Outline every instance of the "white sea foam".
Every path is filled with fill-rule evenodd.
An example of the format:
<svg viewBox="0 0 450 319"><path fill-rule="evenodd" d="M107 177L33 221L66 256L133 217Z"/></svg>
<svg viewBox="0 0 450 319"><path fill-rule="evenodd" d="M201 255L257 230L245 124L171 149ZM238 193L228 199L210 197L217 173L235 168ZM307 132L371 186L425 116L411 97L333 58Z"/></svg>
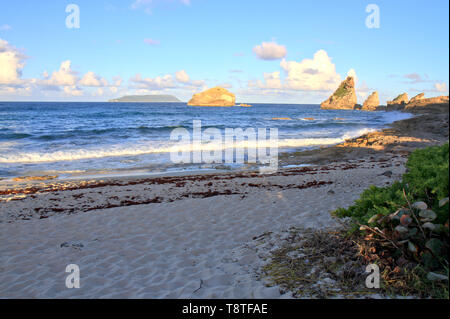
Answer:
<svg viewBox="0 0 450 319"><path fill-rule="evenodd" d="M36 163L49 162L72 161L88 159L96 159L110 157L114 157L135 156L148 154L167 153L174 151L212 151L223 150L231 148L241 149L248 148L269 148L271 142L268 138L267 140L253 142L245 141L235 142L234 145L227 145L211 142L197 145L189 144L182 145L166 144L156 146L151 144L131 145L128 146L114 145L108 148L96 149L81 149L58 151L45 153L35 152L5 153L0 154L0 163ZM308 138L280 139L278 142L278 148L295 148L319 146L336 144L344 141L347 139L356 137L375 130L373 129L363 128L365 129L356 130L345 133L341 137L331 138Z"/></svg>

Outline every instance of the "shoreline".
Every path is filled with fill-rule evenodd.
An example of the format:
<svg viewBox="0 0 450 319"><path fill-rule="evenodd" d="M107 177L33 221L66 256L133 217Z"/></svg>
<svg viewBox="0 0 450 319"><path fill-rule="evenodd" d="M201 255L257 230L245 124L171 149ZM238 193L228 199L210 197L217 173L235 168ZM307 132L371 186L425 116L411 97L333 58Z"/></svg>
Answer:
<svg viewBox="0 0 450 319"><path fill-rule="evenodd" d="M0 177L0 185L15 180L29 181L36 180L58 180L60 181L83 178L88 179L99 179L107 177L135 176L138 177L143 175L154 176L165 174L177 175L192 172L201 174L209 170L221 172L221 170L238 171L251 171L258 168L259 164L252 164L248 163L238 164L234 163L198 164L173 164L170 160L157 163L149 163L144 165L132 167L126 167L104 168L108 165L103 165L103 168L93 166L90 168L79 170L79 167L68 170L60 170L52 168L52 163L60 163L57 161L53 162L49 160L47 168L25 170L21 169L13 174ZM348 131L344 134L336 137L323 137L323 139L328 139L331 141L316 141L317 144L309 144L313 138L303 138L298 140L307 140L304 146L294 144L290 145L279 146L278 158L297 151L303 151L316 150L322 148L332 147L336 145L344 142L344 138L348 139L348 135L352 138L357 138L356 134L363 134L363 130L372 132L381 130L392 123L385 123L381 127L371 128L367 126L363 129ZM76 165L77 160L70 161ZM38 162L34 163L30 164L45 164ZM390 113L385 111L379 111L382 113ZM397 111L393 111L393 113L402 113ZM394 120L390 118L383 121ZM110 158L106 155L105 159ZM409 112L403 112L409 115ZM291 142L291 139L286 140ZM115 156L110 157L115 159ZM27 164L24 161L23 165Z"/></svg>
<svg viewBox="0 0 450 319"><path fill-rule="evenodd" d="M402 155L409 154L413 149L442 143L442 139L436 139L437 133L434 141L415 137L416 133L410 130L403 132L404 128L409 128L411 124L416 122L421 116L429 114L429 110L422 110L417 111L411 109L404 113L413 114L411 118L395 121L371 132L357 136L336 144L321 146L315 146L308 150L300 150L293 148L288 151L280 152L278 156L279 167L278 172L294 167L303 167L329 164L334 162L369 156L377 158L385 156L379 153L397 153ZM6 192L10 187L14 188L41 187L47 184L80 182L101 183L108 181L120 179L124 180L145 179L165 177L171 177L232 174L246 173L251 174L259 172L257 164L244 164L237 169L225 164L217 163L214 167L200 168L177 169L153 172L149 172L142 168L119 170L113 170L95 174L83 173L65 177L45 175L37 175L8 177L0 178L0 192ZM400 131L400 135L412 135L396 141L389 140L381 144L381 149L374 142L387 136L389 137ZM440 106L436 108L429 107L432 113L446 113ZM383 144L400 144L395 148L383 149ZM447 109L447 126L448 124L448 103L442 107ZM408 148L404 145L408 143L412 143ZM432 121L436 120L433 115Z"/></svg>
<svg viewBox="0 0 450 319"><path fill-rule="evenodd" d="M159 166L169 168L165 170L149 171L144 167L104 170L96 170L73 173L66 173L58 175L58 171L43 171L42 174L34 174L4 177L0 177L0 190L4 190L6 186L13 187L19 186L25 183L32 184L43 182L68 182L76 180L96 180L120 178L136 178L170 176L197 175L208 174L220 174L226 172L256 172L261 165L255 164L233 164L222 163L210 164L200 164L194 165L192 164L169 166L163 163ZM319 145L301 148L295 147L285 147L283 151L278 154L279 163L284 164L279 169L289 168L295 166L304 166L317 165L314 163L287 163L281 162L279 158L285 158L293 154L300 152L312 152L327 148L332 148L348 141L364 137L367 133L360 135L335 144ZM371 133L382 131L393 123L389 123L378 129L371 131Z"/></svg>
<svg viewBox="0 0 450 319"><path fill-rule="evenodd" d="M341 224L330 216L329 212L339 207L348 207L371 185L382 187L401 179L408 155L414 148L448 142L448 104L446 111L421 113L412 118L392 123L389 128L348 140L342 144L310 151L291 153L279 159L285 165L315 164L311 166L281 168L274 174L262 175L257 172L239 172L233 171L147 177L114 177L101 179L61 181L54 180L25 182L19 187L0 189L0 217L2 268L0 283L1 298L283 298L293 297L276 286L268 287L259 274L262 267L267 264L269 253L279 248L289 235L289 229L296 226L313 231L325 229L338 229ZM74 263L80 265L82 289L67 289L64 285L66 265ZM264 240L262 235L269 233L270 239Z"/></svg>

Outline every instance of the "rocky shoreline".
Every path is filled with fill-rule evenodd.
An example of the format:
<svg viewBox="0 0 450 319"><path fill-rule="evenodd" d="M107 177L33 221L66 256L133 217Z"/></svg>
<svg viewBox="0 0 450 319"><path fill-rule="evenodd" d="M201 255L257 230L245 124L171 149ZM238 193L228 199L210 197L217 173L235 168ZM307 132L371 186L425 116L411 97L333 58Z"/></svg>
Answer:
<svg viewBox="0 0 450 319"><path fill-rule="evenodd" d="M441 145L449 140L449 104L447 103L429 105L422 107L411 108L407 111L414 114L414 117L404 120L396 121L383 130L365 134L359 137L351 139L334 146L305 151L286 153L281 154L280 159L281 165L305 164L324 164L337 161L360 159L369 157L378 159L397 154L406 156L411 153L414 149L435 145Z"/></svg>

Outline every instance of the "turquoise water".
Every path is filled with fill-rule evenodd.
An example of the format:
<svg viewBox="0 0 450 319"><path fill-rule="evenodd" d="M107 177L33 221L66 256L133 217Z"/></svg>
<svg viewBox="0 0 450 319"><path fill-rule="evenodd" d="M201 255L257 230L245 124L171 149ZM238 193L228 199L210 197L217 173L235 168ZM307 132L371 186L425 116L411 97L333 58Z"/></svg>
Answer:
<svg viewBox="0 0 450 319"><path fill-rule="evenodd" d="M409 117L409 114L397 112L369 112L338 110L323 110L317 105L257 104L250 107L211 108L207 107L191 107L183 103L97 103L23 102L0 102L0 177L6 177L43 174L68 174L107 171L141 170L147 172L170 170L176 166L171 163L168 151L175 142L170 140L170 134L176 127L182 127L192 132L193 120L201 120L202 130L211 127L217 128L224 132L225 128L278 128L280 151L286 151L335 144L349 137L355 137L368 131L380 128L391 122ZM184 165L183 168L197 168L202 166L196 165ZM276 120L272 118L289 118L292 120ZM315 118L307 121L303 118Z"/></svg>

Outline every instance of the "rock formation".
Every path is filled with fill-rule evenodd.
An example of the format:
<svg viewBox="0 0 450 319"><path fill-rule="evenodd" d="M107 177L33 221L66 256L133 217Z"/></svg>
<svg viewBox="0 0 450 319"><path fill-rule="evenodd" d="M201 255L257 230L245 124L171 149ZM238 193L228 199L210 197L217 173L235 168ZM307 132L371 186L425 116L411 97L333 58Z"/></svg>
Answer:
<svg viewBox="0 0 450 319"><path fill-rule="evenodd" d="M377 109L377 108L380 104L378 93L379 92L375 91L365 100L364 104L363 102L362 110L369 111L373 111Z"/></svg>
<svg viewBox="0 0 450 319"><path fill-rule="evenodd" d="M417 95L410 99L409 103L411 103L419 101L423 99L424 99L424 93L421 93Z"/></svg>
<svg viewBox="0 0 450 319"><path fill-rule="evenodd" d="M235 95L223 88L219 87L215 87L210 89L209 89L200 93L195 94L188 103L188 105L193 106L235 106Z"/></svg>
<svg viewBox="0 0 450 319"><path fill-rule="evenodd" d="M449 102L449 96L437 96L439 97L425 98L417 99L413 101L413 98L405 107L405 109L410 109L418 107L424 107L432 105L441 104L448 104Z"/></svg>
<svg viewBox="0 0 450 319"><path fill-rule="evenodd" d="M387 109L390 110L399 110L404 108L405 106L409 101L407 93L403 93L399 95L396 98L391 101L388 101L387 104Z"/></svg>
<svg viewBox="0 0 450 319"><path fill-rule="evenodd" d="M357 104L357 99L355 91L354 79L349 75L340 85L336 91L325 101L321 103L321 109L354 109Z"/></svg>

